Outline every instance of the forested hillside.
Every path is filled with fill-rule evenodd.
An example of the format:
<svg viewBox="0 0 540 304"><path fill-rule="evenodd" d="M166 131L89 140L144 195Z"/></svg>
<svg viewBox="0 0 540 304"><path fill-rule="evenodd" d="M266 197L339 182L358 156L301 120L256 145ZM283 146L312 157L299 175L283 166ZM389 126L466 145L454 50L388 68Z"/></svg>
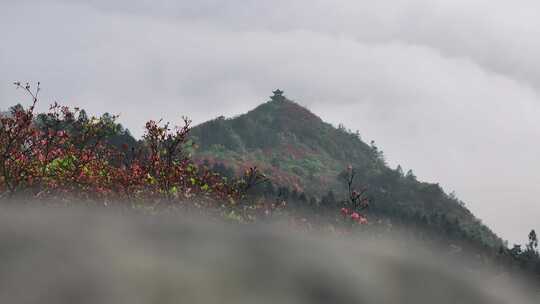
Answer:
<svg viewBox="0 0 540 304"><path fill-rule="evenodd" d="M438 184L418 181L411 171L404 173L400 167L393 169L386 165L382 151L373 143L369 144L362 141L358 133L351 132L342 126L334 127L295 102L286 98L281 90L277 90L268 102L243 115L229 119L222 117L209 121L193 128L190 136L199 145L195 153L195 158L213 165L217 168L228 167L237 172L243 167L255 165L268 174L276 189L286 186L290 192L296 192L298 197L303 196L305 201L320 204L331 204L342 199L341 194L345 192L344 171L350 165L355 168L356 175L354 187L366 190L366 195L372 202L368 212L373 216L391 220L394 224L399 223L435 227L445 233L475 241L490 246L499 246L503 242L471 213L459 199L444 192Z"/></svg>

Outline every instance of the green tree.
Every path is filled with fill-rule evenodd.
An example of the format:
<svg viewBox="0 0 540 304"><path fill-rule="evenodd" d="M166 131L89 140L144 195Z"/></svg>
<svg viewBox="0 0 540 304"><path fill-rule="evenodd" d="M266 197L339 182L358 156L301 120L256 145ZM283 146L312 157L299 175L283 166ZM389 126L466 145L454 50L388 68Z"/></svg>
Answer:
<svg viewBox="0 0 540 304"><path fill-rule="evenodd" d="M410 180L415 181L417 180L416 176L411 169L409 170L408 170L405 176L406 178Z"/></svg>

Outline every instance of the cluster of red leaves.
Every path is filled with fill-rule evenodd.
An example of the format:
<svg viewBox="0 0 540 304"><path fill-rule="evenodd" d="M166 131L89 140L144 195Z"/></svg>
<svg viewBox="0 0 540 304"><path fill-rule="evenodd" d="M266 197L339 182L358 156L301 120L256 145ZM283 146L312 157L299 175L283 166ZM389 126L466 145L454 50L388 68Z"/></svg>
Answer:
<svg viewBox="0 0 540 304"><path fill-rule="evenodd" d="M350 220L356 223L363 225L368 223L367 218L363 214L356 212L344 207L345 208L341 208L341 214L343 217L344 221Z"/></svg>
<svg viewBox="0 0 540 304"><path fill-rule="evenodd" d="M27 197L66 200L80 199L102 203L123 202L157 205L162 203L168 205L179 205L188 203L201 207L213 206L219 209L226 203L232 205L241 200L248 189L265 178L256 168L249 169L244 177L234 182L228 182L217 174L194 164L185 151L191 121L184 118L184 126L171 128L169 124L151 121L146 124L141 148L130 148L125 144L119 149L107 143L107 139L117 131L116 117L87 117L84 111L53 104L47 113L36 115L34 111L39 87L33 92L28 84L24 86L16 82L17 87L26 90L33 98L33 104L26 109L14 106L9 114L0 115L0 197Z"/></svg>

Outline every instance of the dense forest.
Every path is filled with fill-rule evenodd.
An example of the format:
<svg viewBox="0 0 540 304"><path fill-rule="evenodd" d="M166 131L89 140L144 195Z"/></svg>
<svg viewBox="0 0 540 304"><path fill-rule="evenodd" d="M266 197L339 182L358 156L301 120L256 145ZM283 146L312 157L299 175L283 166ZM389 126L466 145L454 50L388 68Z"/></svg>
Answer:
<svg viewBox="0 0 540 304"><path fill-rule="evenodd" d="M364 143L358 134L351 132L342 126L335 128L296 103L287 99L280 90L274 92L271 100L246 114L230 119L221 117L194 127L190 138L200 146L194 153L194 157L211 163L218 162L238 170L247 164L256 165L268 174L277 185L287 185L294 191L303 192L321 202L326 198L343 199L339 194L344 192L344 182L345 169L350 165L356 170L355 187L367 189L366 194L374 203L370 208L370 213L390 218L394 221L410 221L426 223L450 223L466 237L489 246L502 246L502 241L473 215L458 198L450 194L446 194L438 184L419 182L411 170L406 173L399 167L392 169L387 166L382 152L374 143L368 144Z"/></svg>
<svg viewBox="0 0 540 304"><path fill-rule="evenodd" d="M39 86L33 91L29 84L15 84L26 91L33 101L30 106L17 105L0 115L0 195L2 201L9 202L15 198L70 203L79 200L106 205L115 204L150 212L163 209L202 213L240 223L246 223L284 216L305 229L325 229L329 227L338 234L355 232L373 235L399 233L416 241L435 242L447 248L449 252L475 253L479 265L499 265L503 271L524 271L539 278L540 268L537 237L534 229L529 235L525 246L516 245L511 248L468 210L463 202L453 195L445 193L438 184L418 181L412 171L404 173L401 167L390 168L385 161L383 153L374 143L364 143L357 132L352 132L343 126L333 127L303 107L285 97L282 91L276 90L269 101L246 114L231 118L220 117L192 128L187 118L180 127L154 121L147 122L144 136L138 140L117 122L117 117L109 114L98 117L90 116L82 109L72 109L54 104L47 113L35 113L35 105L38 101Z"/></svg>

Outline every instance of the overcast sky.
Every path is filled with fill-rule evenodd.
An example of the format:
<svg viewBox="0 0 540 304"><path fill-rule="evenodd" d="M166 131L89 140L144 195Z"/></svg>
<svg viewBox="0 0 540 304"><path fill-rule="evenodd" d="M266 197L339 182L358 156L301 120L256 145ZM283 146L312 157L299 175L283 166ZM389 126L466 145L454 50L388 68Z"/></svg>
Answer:
<svg viewBox="0 0 540 304"><path fill-rule="evenodd" d="M244 112L267 100L273 89L280 87L290 97L333 124L343 123L352 130L358 130L365 141L375 140L385 153L390 164L411 168L421 180L439 182L447 192L454 190L473 212L498 233L511 242L524 242L531 228L540 229L540 20L540 2L533 0L496 1L492 0L395 0L389 1L327 0L221 0L50 0L0 0L0 109L25 100L13 87L12 81L41 81L44 88L42 108L53 101L83 107L96 114L107 111L121 115L121 122L138 136L146 119L158 118L174 121L186 114L198 123L222 115L230 116Z"/></svg>

